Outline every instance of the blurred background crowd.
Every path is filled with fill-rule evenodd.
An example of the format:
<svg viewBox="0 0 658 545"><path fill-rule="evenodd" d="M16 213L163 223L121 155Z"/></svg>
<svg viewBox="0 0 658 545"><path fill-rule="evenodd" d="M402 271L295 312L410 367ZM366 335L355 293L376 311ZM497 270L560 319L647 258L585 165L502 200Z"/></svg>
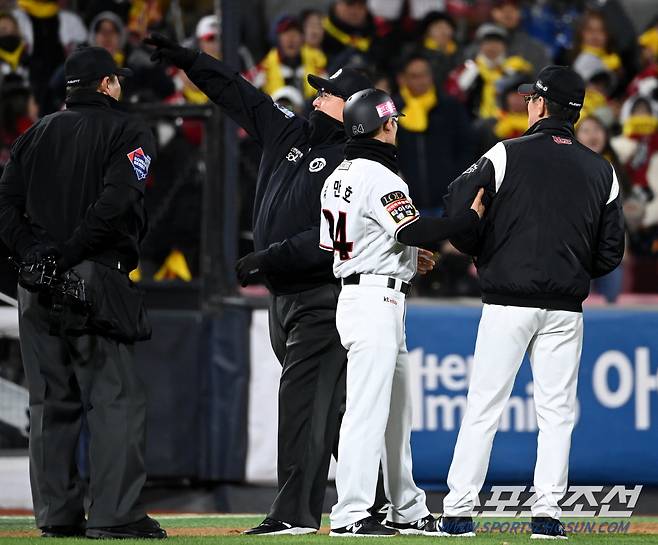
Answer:
<svg viewBox="0 0 658 545"><path fill-rule="evenodd" d="M596 283L595 290L611 303L623 292L656 293L658 273L658 5L654 1L468 0L241 0L239 69L246 79L301 116L308 112L315 92L306 81L306 74L330 75L344 65L365 69L376 86L391 93L403 114L398 133L400 170L421 213L439 215L447 185L498 140L521 136L527 127L526 106L515 90L520 83L531 81L543 66L553 63L572 66L587 82L586 100L576 130L577 139L613 163L622 187L628 234L628 254L619 269ZM65 90L63 64L66 56L80 44L100 45L110 51L119 65L130 67L136 75L122 84L124 101L166 105L203 104L208 100L179 70L154 64L141 40L154 29L220 59L222 22L213 13L213 1L175 0L0 0L0 171L7 162L12 142L40 117L63 107ZM134 278L189 282L199 273L200 168L187 168L181 158L195 157L203 136L200 124L178 123L173 130L157 130L161 154L147 185L152 233L145 242L144 261ZM470 260L445 244L436 272L418 282L416 294L444 296L479 295ZM260 151L243 130L235 130L240 149L238 201L241 255L250 251L251 206Z"/></svg>

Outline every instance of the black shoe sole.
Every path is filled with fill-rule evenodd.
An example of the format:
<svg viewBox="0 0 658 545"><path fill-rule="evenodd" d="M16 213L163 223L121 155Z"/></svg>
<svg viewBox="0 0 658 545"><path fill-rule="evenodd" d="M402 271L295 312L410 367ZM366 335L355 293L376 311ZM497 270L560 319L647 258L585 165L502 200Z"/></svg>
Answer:
<svg viewBox="0 0 658 545"><path fill-rule="evenodd" d="M166 531L163 530L157 533L141 533L127 532L113 531L98 529L88 529L85 536L89 539L163 539L167 538Z"/></svg>

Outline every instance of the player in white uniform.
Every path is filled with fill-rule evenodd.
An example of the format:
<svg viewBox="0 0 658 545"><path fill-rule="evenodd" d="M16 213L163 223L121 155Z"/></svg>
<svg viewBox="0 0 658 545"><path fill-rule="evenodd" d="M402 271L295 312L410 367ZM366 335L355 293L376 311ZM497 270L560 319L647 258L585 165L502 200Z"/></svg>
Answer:
<svg viewBox="0 0 658 545"><path fill-rule="evenodd" d="M443 239L475 228L483 211L479 194L473 202L472 209L455 218L421 218L409 198L407 185L397 174L395 139L398 114L390 97L382 91L370 89L355 94L346 101L343 126L352 138L345 147L346 159L327 179L321 193L322 216L320 246L334 253L334 275L342 280L343 287L338 302L336 321L342 344L348 351L346 411L341 425L336 482L338 501L331 513L331 536L388 536L405 533L437 535L436 525L426 506L424 493L413 481L410 441L412 415L408 387L408 369L404 322L405 300L410 282L416 273L417 247L436 248ZM368 514L368 508L373 504L380 460L384 468L385 486L391 505L385 527Z"/></svg>

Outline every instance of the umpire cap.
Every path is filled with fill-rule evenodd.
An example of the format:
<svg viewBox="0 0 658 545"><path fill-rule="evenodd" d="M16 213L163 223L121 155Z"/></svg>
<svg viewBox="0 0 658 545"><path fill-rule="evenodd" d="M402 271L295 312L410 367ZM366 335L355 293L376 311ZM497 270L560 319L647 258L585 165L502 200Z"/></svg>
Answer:
<svg viewBox="0 0 658 545"><path fill-rule="evenodd" d="M346 100L353 94L364 89L370 88L372 84L368 78L357 70L352 68L341 68L328 78L323 78L310 73L306 78L312 87L319 91L323 90L336 96Z"/></svg>
<svg viewBox="0 0 658 545"><path fill-rule="evenodd" d="M405 115L398 112L396 107L390 96L382 90L370 88L358 92L350 96L346 102L343 113L343 121L346 134L350 137L355 137L366 136L379 128L390 118Z"/></svg>
<svg viewBox="0 0 658 545"><path fill-rule="evenodd" d="M69 85L90 83L94 81L111 75L126 76L130 76L134 73L129 68L119 68L111 54L105 48L94 46L92 47L79 47L66 59L64 68L65 72L66 84Z"/></svg>

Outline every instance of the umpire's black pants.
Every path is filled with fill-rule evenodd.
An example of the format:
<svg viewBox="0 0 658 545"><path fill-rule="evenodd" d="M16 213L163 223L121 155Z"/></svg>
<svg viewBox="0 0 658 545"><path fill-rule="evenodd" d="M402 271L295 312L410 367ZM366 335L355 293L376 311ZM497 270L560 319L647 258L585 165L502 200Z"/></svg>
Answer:
<svg viewBox="0 0 658 545"><path fill-rule="evenodd" d="M330 460L339 429L341 413L345 395L346 352L341 344L335 322L336 305L340 289L338 285L329 284L295 294L274 296L271 303L269 317L271 344L282 367L279 396L278 459L278 479L279 491L268 516L274 519L303 527L319 528Z"/></svg>
<svg viewBox="0 0 658 545"><path fill-rule="evenodd" d="M87 527L117 526L137 521L146 515L139 502L139 495L146 479L144 464L145 432L145 397L142 385L135 372L133 360L133 347L99 336L62 337L49 335L49 310L40 304L37 295L18 287L21 352L29 389L30 423L29 449L31 486L37 527L83 524L85 514L83 504L84 488L76 466L76 453L81 427L81 417L85 411L90 433L90 503Z"/></svg>

